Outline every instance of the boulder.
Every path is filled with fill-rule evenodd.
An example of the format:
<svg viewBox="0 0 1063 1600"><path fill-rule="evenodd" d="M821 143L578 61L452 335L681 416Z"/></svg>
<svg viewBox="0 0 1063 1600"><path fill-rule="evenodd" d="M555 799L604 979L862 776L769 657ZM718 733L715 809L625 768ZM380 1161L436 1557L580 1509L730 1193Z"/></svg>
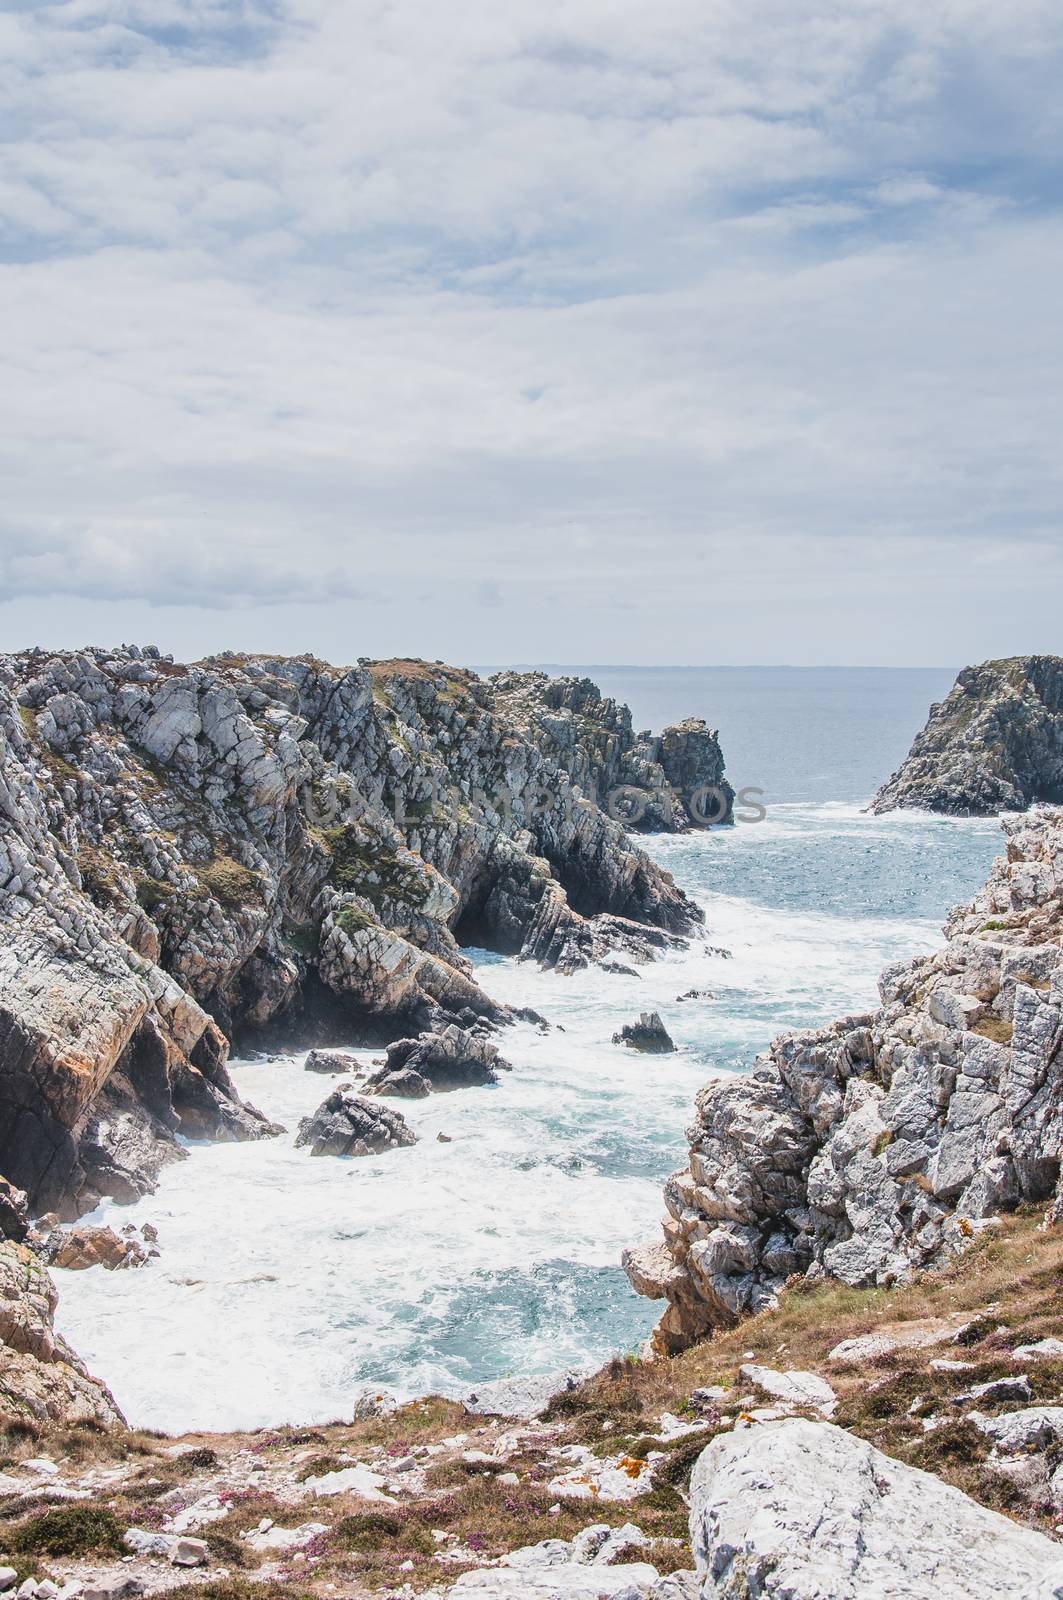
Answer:
<svg viewBox="0 0 1063 1600"><path fill-rule="evenodd" d="M939 1479L887 1457L864 1441L828 1423L792 1420L750 1427L718 1437L701 1453L691 1478L689 1525L703 1600L726 1595L729 1600L901 1600L991 1600L1030 1593L1061 1567L1060 1549L1054 1541L982 1507Z"/></svg>
<svg viewBox="0 0 1063 1600"><path fill-rule="evenodd" d="M307 1053L304 1063L304 1070L325 1075L357 1075L363 1070L356 1057L346 1052L328 1049L313 1049Z"/></svg>
<svg viewBox="0 0 1063 1600"><path fill-rule="evenodd" d="M746 1382L775 1399L792 1405L811 1407L829 1416L837 1407L837 1397L830 1385L817 1375L806 1371L793 1371L781 1372L751 1363L741 1365L740 1375Z"/></svg>
<svg viewBox="0 0 1063 1600"><path fill-rule="evenodd" d="M613 1037L612 1043L626 1046L645 1053L673 1053L676 1047L657 1012L642 1012L637 1022L623 1025Z"/></svg>
<svg viewBox="0 0 1063 1600"><path fill-rule="evenodd" d="M350 1085L340 1084L326 1099L313 1115L301 1121L295 1143L299 1147L309 1146L312 1155L363 1156L414 1144L417 1138L398 1112L357 1094Z"/></svg>
<svg viewBox="0 0 1063 1600"><path fill-rule="evenodd" d="M57 1230L49 1236L46 1248L47 1258L54 1267L69 1270L84 1270L100 1265L111 1271L139 1267L149 1260L149 1251L134 1237L122 1237L108 1227L80 1224L68 1230Z"/></svg>

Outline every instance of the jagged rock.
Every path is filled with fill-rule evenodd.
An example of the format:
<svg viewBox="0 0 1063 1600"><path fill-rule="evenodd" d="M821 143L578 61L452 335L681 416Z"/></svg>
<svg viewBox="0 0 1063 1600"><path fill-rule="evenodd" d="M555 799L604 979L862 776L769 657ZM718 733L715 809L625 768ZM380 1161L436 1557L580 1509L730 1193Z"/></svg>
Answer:
<svg viewBox="0 0 1063 1600"><path fill-rule="evenodd" d="M793 1420L756 1426L717 1437L699 1457L690 1481L691 1538L704 1599L723 1594L730 1600L933 1600L997 1600L1002 1594L1022 1595L1060 1568L1060 1548L1054 1541L981 1506L939 1479L885 1456L864 1441L828 1423Z"/></svg>
<svg viewBox="0 0 1063 1600"><path fill-rule="evenodd" d="M0 1243L0 1424L30 1418L39 1423L76 1424L84 1421L108 1428L124 1422L109 1390L90 1376L82 1363L55 1330L53 1317L59 1296L44 1265L27 1247L12 1241Z"/></svg>
<svg viewBox="0 0 1063 1600"><path fill-rule="evenodd" d="M911 807L958 815L985 815L1005 811L1023 811L1036 802L1063 802L1063 657L1031 656L992 661L964 669L944 702L932 706L927 724L918 735L903 765L879 791L870 805L874 812Z"/></svg>
<svg viewBox="0 0 1063 1600"><path fill-rule="evenodd" d="M496 1083L498 1070L510 1070L510 1066L490 1040L451 1023L438 1032L425 1032L416 1039L400 1039L387 1047L385 1065L370 1077L368 1087L372 1093L421 1096L432 1090L448 1090L466 1086Z"/></svg>
<svg viewBox="0 0 1063 1600"><path fill-rule="evenodd" d="M357 1094L349 1085L341 1084L327 1098L312 1116L301 1120L295 1143L299 1147L309 1146L312 1155L361 1156L414 1144L417 1138L398 1112Z"/></svg>
<svg viewBox="0 0 1063 1600"><path fill-rule="evenodd" d="M706 999L707 1000L714 998L713 994L709 991L696 988L692 988L676 997L677 1002L682 1002Z"/></svg>
<svg viewBox="0 0 1063 1600"><path fill-rule="evenodd" d="M701 719L691 718L666 728L659 737L633 731L629 709L602 695L591 679L572 677L551 680L544 672L504 672L491 679L497 703L507 711L516 726L531 739L597 803L631 819L631 826L649 831L670 831L732 820L733 790L724 777L724 761L716 733Z"/></svg>
<svg viewBox="0 0 1063 1600"><path fill-rule="evenodd" d="M904 1280L919 1268L947 1263L1001 1211L1057 1193L1063 1144L1063 1054L1058 1048L1063 1012L1063 811L1045 807L1004 822L1008 855L994 863L982 893L948 918L946 944L938 953L888 967L880 979L880 1009L777 1040L748 1076L716 1078L698 1093L688 1166L665 1185L665 1246L673 1264L642 1271L640 1251L628 1260L634 1287L669 1300L654 1337L658 1350L674 1351L745 1314L773 1305L790 1275L827 1272L855 1286Z"/></svg>
<svg viewBox="0 0 1063 1600"><path fill-rule="evenodd" d="M1063 1439L1063 1407L1055 1406L1025 1407L994 1417L975 1416L974 1420L977 1427L992 1439L997 1448L1004 1453L1024 1452L1047 1449Z"/></svg>
<svg viewBox="0 0 1063 1600"><path fill-rule="evenodd" d="M111 1270L143 1266L149 1259L148 1251L133 1237L121 1237L108 1227L82 1224L67 1231L57 1231L47 1240L47 1259L54 1267L69 1270L83 1270L99 1265Z"/></svg>
<svg viewBox="0 0 1063 1600"><path fill-rule="evenodd" d="M308 1052L304 1062L304 1070L325 1075L356 1075L362 1070L356 1057L340 1050L315 1049Z"/></svg>
<svg viewBox="0 0 1063 1600"><path fill-rule="evenodd" d="M509 1015L478 987L457 936L571 971L616 949L646 956L681 941L702 922L699 910L572 778L600 745L601 725L580 715L562 740L536 716L520 722L504 689L459 670L407 660L336 669L311 659L225 655L191 667L165 660L151 647L57 653L34 651L0 658L0 1167L37 1210L55 1209L70 1220L106 1195L126 1202L151 1190L164 1163L180 1158L184 1138L258 1138L278 1131L239 1099L225 1065L234 1032L308 1026L329 1009L380 1037L432 1027L437 1010L501 1019ZM718 747L694 732L684 736L695 765L718 759ZM637 777L659 789L666 769L641 751ZM621 731L625 713L603 709Z"/></svg>
<svg viewBox="0 0 1063 1600"><path fill-rule="evenodd" d="M625 1024L613 1037L612 1043L624 1045L645 1053L673 1053L676 1047L657 1012L642 1012L637 1023Z"/></svg>

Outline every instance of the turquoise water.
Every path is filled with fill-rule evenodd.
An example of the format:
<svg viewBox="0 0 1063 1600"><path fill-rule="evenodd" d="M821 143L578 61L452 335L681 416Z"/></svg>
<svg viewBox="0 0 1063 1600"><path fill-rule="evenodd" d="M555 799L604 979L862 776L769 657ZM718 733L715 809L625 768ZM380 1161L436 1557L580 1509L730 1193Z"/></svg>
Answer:
<svg viewBox="0 0 1063 1600"><path fill-rule="evenodd" d="M977 889L1001 840L995 822L862 814L868 775L845 745L832 780L843 798L771 804L766 821L703 834L648 839L647 847L705 907L706 939L627 978L590 971L566 979L486 952L475 953L480 980L498 998L535 1007L555 1025L546 1035L525 1024L506 1031L499 1043L515 1069L497 1085L400 1105L421 1140L414 1148L355 1162L314 1160L294 1147L294 1127L322 1099L322 1080L301 1070L301 1058L234 1066L239 1088L291 1132L262 1144L201 1146L165 1173L158 1193L125 1213L101 1207L101 1219L156 1223L163 1254L141 1273L61 1273L60 1328L114 1389L132 1422L166 1428L251 1426L343 1416L364 1384L386 1384L400 1393L460 1392L493 1377L594 1361L638 1345L660 1309L632 1294L617 1264L622 1247L659 1235L662 1181L685 1157L684 1129L696 1091L711 1075L744 1070L777 1033L873 1006L882 965L935 947L944 911ZM643 1009L659 1009L680 1050L673 1056L646 1058L611 1045L612 1032ZM792 765L780 767L780 790L811 781ZM710 990L710 1000L681 1003L676 997L693 986Z"/></svg>

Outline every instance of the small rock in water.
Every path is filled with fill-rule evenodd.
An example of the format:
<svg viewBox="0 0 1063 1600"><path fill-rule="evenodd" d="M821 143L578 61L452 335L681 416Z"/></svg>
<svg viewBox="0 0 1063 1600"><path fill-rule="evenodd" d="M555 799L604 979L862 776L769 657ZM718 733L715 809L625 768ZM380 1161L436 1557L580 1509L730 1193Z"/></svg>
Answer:
<svg viewBox="0 0 1063 1600"><path fill-rule="evenodd" d="M453 1141L451 1136L441 1131L437 1132L437 1142L442 1143L449 1143Z"/></svg>
<svg viewBox="0 0 1063 1600"><path fill-rule="evenodd" d="M692 988L676 997L677 1002L682 1002L703 999L710 999L715 998L710 991Z"/></svg>
<svg viewBox="0 0 1063 1600"><path fill-rule="evenodd" d="M348 1053L336 1050L314 1049L307 1054L304 1063L304 1070L309 1072L334 1075L357 1074L361 1069L357 1058Z"/></svg>
<svg viewBox="0 0 1063 1600"><path fill-rule="evenodd" d="M328 1097L311 1117L302 1119L295 1143L298 1148L309 1145L313 1156L364 1156L416 1143L416 1137L399 1112L357 1094L349 1084L340 1084Z"/></svg>
<svg viewBox="0 0 1063 1600"><path fill-rule="evenodd" d="M624 1045L645 1053L670 1053L675 1051L676 1047L657 1012L643 1012L636 1023L626 1024L613 1036L612 1043Z"/></svg>

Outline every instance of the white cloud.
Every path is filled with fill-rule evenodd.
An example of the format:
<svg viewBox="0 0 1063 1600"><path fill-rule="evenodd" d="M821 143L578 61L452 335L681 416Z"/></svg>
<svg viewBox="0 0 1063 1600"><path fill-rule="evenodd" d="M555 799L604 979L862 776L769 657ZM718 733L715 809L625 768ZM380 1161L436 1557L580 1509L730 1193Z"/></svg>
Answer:
<svg viewBox="0 0 1063 1600"><path fill-rule="evenodd" d="M1042 549L1060 540L1060 343L1056 306L1063 233L1046 168L1061 117L1056 90L1063 20L1045 0L1018 0L1003 13L971 0L936 9L912 1L666 0L652 10L614 0L460 0L353 7L338 0L61 0L0 19L0 45L12 66L0 184L0 294L8 311L0 405L0 465L6 488L0 574L8 596L81 596L88 615L109 599L225 609L315 607L320 622L371 591L375 649L410 620L410 584L439 598L454 624L430 652L485 656L496 617L509 654L531 656L545 626L556 657L572 616L536 594L567 595L599 660L613 649L616 607L638 607L643 658L710 658L684 608L713 573L744 586L745 606L772 604L782 655L861 647L830 642L839 575L791 603L796 572L843 561L881 586L883 556L948 606L956 581L940 562L921 572L919 550L952 550L967 589L964 653L977 654L998 579L985 554L1016 537ZM910 639L880 629L869 649L927 660L925 629Z"/></svg>

